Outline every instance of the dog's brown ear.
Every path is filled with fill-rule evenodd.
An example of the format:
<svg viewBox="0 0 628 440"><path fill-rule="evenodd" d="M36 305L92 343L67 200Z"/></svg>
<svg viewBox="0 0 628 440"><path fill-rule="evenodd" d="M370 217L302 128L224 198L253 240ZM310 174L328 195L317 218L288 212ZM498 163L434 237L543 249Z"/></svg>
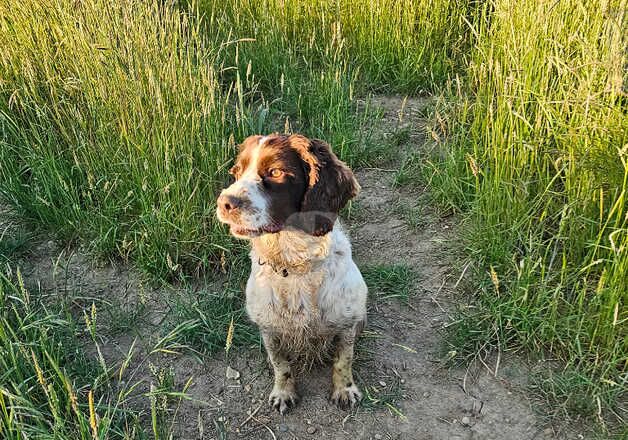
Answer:
<svg viewBox="0 0 628 440"><path fill-rule="evenodd" d="M311 140L299 135L291 135L288 140L291 146L296 149L307 166L308 186L302 202L300 214L298 218L299 227L310 234L316 236L323 236L332 230L340 210L346 205L349 200L358 194L360 187L352 172L346 164L338 159L327 143L317 139Z"/></svg>

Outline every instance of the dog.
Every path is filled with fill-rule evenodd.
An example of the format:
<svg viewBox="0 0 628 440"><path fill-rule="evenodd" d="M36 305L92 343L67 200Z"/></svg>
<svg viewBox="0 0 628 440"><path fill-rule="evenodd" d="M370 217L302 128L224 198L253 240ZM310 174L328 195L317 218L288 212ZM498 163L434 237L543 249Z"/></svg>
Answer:
<svg viewBox="0 0 628 440"><path fill-rule="evenodd" d="M220 193L217 202L217 218L228 225L233 236L251 241L251 271L246 287L246 309L249 317L259 328L274 374L274 384L268 403L282 414L298 402L296 377L308 360L325 358L327 351L333 359L331 400L342 409L350 409L363 397L353 378L352 367L355 341L366 322L367 285L352 258L351 245L337 218L340 210L358 193L360 186L348 166L337 158L327 143L299 135L272 134L267 136L249 136L241 145L235 164L230 171L235 181Z"/></svg>

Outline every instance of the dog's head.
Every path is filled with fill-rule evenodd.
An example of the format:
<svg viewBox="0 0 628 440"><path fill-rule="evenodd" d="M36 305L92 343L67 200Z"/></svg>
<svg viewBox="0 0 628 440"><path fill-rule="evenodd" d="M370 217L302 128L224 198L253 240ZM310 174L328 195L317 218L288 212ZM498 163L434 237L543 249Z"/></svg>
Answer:
<svg viewBox="0 0 628 440"><path fill-rule="evenodd" d="M267 136L250 136L242 143L236 162L230 171L236 181L221 192L217 204L217 215L219 220L229 225L232 235L241 238L250 238L266 233L275 233L285 229L297 229L315 236L322 236L331 231L339 212L359 190L359 186L351 170L335 156L328 144L319 140L312 140L300 135L284 135L275 134Z"/></svg>

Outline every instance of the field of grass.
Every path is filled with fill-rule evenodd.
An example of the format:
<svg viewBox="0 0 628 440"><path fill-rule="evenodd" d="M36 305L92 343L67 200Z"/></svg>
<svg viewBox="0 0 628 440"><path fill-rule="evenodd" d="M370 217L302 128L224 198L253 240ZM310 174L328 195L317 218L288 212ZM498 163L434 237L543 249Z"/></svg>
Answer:
<svg viewBox="0 0 628 440"><path fill-rule="evenodd" d="M568 409L602 417L618 409L618 400L626 397L628 357L628 123L626 112L626 1L590 2L581 1L529 2L503 0L490 3L473 29L477 39L472 51L466 76L451 83L452 94L437 112L445 119L446 153L436 161L429 175L437 196L452 208L465 211L467 219L466 247L478 270L480 311L467 315L457 337L466 355L475 356L480 346L524 347L539 351L548 350L567 363L566 368L548 373L541 387L559 414Z"/></svg>
<svg viewBox="0 0 628 440"><path fill-rule="evenodd" d="M429 183L436 201L465 218L464 243L476 271L472 286L476 302L473 312L464 311L450 339L459 353L472 358L485 346L550 353L567 365L539 380L553 407L603 420L627 419L618 403L627 390L628 352L628 119L626 115L626 0L492 0L484 2L456 0L364 0L345 2L291 0L170 2L135 0L129 2L5 0L0 7L0 195L27 223L50 232L63 241L82 244L95 254L128 261L154 278L176 280L220 270L225 262L240 261L244 247L231 239L214 218L215 193L223 184L238 141L250 134L271 131L298 131L328 140L341 157L356 167L381 163L395 151L374 130L379 114L369 103L368 93L436 94L440 97L433 113L434 158L413 157L398 174L399 186L421 179ZM97 387L89 366L77 355L59 352L56 338L74 339L72 319L55 320L48 334L39 334L44 326L29 325L27 335L18 333L23 319L46 320L51 315L44 305L30 304L14 278L2 280L3 299L0 305L0 363L11 353L10 375L0 381L1 434L17 439L16 429L42 430L59 418L67 418L84 439L93 435L86 396ZM177 304L182 321L205 327L200 333L184 327L177 330L186 344L202 346L214 340L211 314L221 307L210 298ZM132 424L133 415L110 401L99 420L119 433ZM0 264L22 246L23 238L0 236ZM370 272L384 288L389 277L407 277L403 265ZM16 384L23 380L41 388L30 401ZM78 370L76 379L68 386L65 369ZM21 419L11 412L23 406L31 411ZM48 371L42 385L37 369Z"/></svg>

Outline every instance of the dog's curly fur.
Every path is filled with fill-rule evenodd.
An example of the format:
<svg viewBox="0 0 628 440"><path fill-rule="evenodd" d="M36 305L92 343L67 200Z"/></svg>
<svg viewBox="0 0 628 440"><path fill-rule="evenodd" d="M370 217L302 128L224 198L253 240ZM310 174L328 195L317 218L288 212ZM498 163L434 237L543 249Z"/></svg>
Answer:
<svg viewBox="0 0 628 440"><path fill-rule="evenodd" d="M259 326L275 375L275 384L268 401L282 413L298 400L295 375L306 370L316 361L323 362L333 355L332 386L332 400L342 407L353 406L362 396L354 382L351 368L355 340L366 321L367 288L357 267L353 261L350 243L337 219L338 212L360 189L350 169L335 156L327 144L300 136L271 135L250 137L244 142L234 169L237 181L223 192L218 202L218 218L230 225L235 236L251 239L251 273L246 286L246 308L250 318Z"/></svg>

